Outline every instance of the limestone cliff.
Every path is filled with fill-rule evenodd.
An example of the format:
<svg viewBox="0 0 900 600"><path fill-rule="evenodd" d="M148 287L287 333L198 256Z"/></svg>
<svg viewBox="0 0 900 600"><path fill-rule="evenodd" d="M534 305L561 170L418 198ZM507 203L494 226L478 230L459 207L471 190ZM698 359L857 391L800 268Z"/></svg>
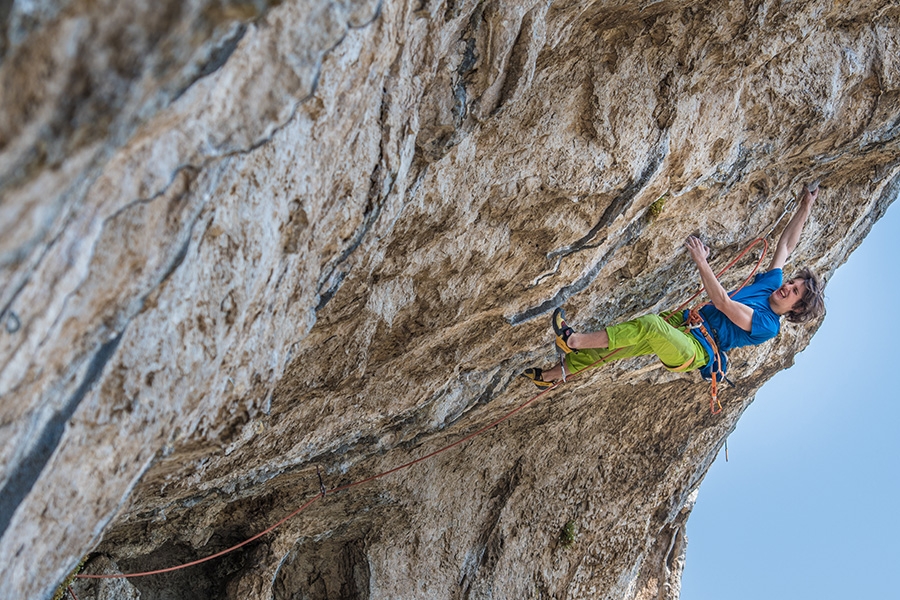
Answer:
<svg viewBox="0 0 900 600"><path fill-rule="evenodd" d="M676 306L697 287L696 272L680 245L687 234L698 233L714 248L714 266L721 266L754 238L780 232L800 183L822 177L822 193L793 261L832 274L900 190L900 10L894 1L740 1L272 0L42 0L0 3L0 566L0 598L47 598L86 554L88 572L143 571L205 557L265 529L319 493L318 468L328 489L363 480L459 439L529 399L536 390L516 374L553 359L547 317L562 304L577 327L589 328ZM280 528L227 556L186 570L115 583L76 582L79 598L385 599L390 598L677 598L691 500L717 450L761 385L805 345L816 326L785 325L777 340L731 357L738 388L723 391L724 413L710 415L706 387L696 375L672 375L645 359L615 363L554 391L495 428L426 462L318 501ZM750 269L750 258L725 277L732 286Z"/></svg>

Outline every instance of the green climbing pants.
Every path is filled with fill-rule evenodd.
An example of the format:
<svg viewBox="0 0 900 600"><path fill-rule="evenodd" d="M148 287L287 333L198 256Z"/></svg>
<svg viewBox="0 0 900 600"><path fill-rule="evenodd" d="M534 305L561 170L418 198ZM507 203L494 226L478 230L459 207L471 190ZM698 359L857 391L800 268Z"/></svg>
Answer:
<svg viewBox="0 0 900 600"><path fill-rule="evenodd" d="M672 370L689 371L703 367L708 361L707 353L701 344L690 332L681 330L674 327L683 323L683 315L679 313L671 316L671 325L660 315L647 315L606 329L610 341L609 348L589 349L582 349L566 355L566 364L570 373L575 373L591 366L599 366L609 361L650 354L656 354L666 367ZM688 367L684 365L692 360Z"/></svg>

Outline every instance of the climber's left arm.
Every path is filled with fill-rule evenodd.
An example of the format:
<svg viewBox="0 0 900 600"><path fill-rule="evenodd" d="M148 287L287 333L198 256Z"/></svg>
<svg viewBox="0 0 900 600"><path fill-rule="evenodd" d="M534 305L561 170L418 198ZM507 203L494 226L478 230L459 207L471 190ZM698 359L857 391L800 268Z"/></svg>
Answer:
<svg viewBox="0 0 900 600"><path fill-rule="evenodd" d="M804 226L810 214L812 206L818 195L818 186L804 186L801 196L799 209L791 219L782 234L776 247L769 269L783 268L788 258L798 244ZM815 187L811 192L809 187Z"/></svg>

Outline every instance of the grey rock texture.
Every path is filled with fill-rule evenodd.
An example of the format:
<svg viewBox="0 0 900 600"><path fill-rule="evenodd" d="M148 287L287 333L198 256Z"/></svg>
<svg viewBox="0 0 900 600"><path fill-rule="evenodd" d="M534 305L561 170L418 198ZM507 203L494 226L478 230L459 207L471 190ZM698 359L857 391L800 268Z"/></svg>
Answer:
<svg viewBox="0 0 900 600"><path fill-rule="evenodd" d="M533 397L534 387L516 376L523 368L553 360L547 317L564 304L574 325L588 329L677 305L697 288L697 275L680 244L697 232L713 247L720 267L758 235L777 239L801 183L821 177L823 192L792 261L830 275L856 247L900 190L900 10L894 1L551 2L459 1L46 0L0 3L0 468L0 598L47 598L86 554L88 572L145 571L206 557L265 529L319 493L318 467L329 489L365 479L460 439ZM495 428L425 462L315 502L309 509L237 552L186 570L121 582L115 589L78 580L79 597L306 599L343 598L592 598L677 599L692 499L713 457L761 385L806 345L815 328L785 324L778 340L731 356L739 389L723 391L724 413L711 416L699 376L671 374L642 359L615 363L554 391ZM751 268L749 258L724 278L732 286ZM560 538L569 521L578 533L571 545ZM653 218L648 208L662 197L664 210Z"/></svg>

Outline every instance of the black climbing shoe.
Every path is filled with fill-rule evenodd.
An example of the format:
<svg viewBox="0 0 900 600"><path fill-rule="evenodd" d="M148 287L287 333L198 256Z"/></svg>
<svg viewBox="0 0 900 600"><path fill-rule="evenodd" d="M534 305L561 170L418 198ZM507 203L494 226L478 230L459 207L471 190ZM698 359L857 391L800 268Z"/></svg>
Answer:
<svg viewBox="0 0 900 600"><path fill-rule="evenodd" d="M542 369L535 367L526 369L522 374L522 376L527 378L533 382L538 388L545 389L553 386L554 382L547 382L542 379Z"/></svg>
<svg viewBox="0 0 900 600"><path fill-rule="evenodd" d="M578 351L567 344L570 337L574 332L572 328L568 326L565 320L565 314L562 308L557 308L552 315L552 324L556 337L556 344L565 354Z"/></svg>

